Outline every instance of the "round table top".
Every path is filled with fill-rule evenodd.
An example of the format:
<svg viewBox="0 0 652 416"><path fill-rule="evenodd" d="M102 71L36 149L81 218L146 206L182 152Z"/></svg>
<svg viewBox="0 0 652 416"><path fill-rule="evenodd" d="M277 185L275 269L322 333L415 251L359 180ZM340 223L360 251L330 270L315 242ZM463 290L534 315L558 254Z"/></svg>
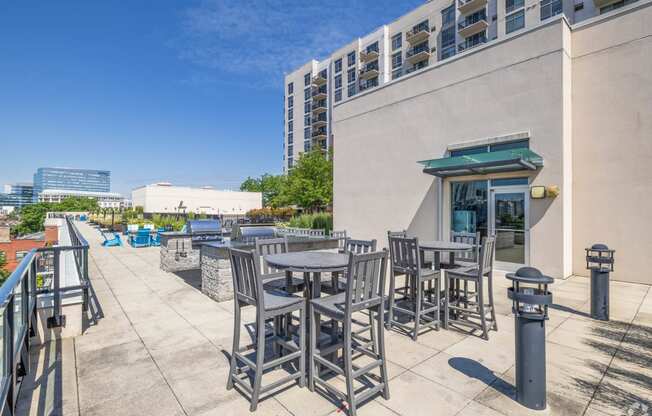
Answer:
<svg viewBox="0 0 652 416"><path fill-rule="evenodd" d="M473 247L471 244L455 242L439 240L435 240L433 241L420 241L419 244L420 249L434 251L467 251L472 249Z"/></svg>
<svg viewBox="0 0 652 416"><path fill-rule="evenodd" d="M331 271L336 271L348 268L349 254L344 254L331 252L309 251L295 252L266 255L264 258L268 265L279 270L306 271L310 272Z"/></svg>

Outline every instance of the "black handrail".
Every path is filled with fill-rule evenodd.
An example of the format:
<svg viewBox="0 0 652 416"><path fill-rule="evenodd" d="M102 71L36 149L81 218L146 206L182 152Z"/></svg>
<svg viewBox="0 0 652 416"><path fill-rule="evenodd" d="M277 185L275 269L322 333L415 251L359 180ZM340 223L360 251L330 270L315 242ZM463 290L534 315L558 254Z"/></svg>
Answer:
<svg viewBox="0 0 652 416"><path fill-rule="evenodd" d="M0 414L15 414L16 402L23 378L30 370L30 337L36 336L37 314L37 296L44 294L53 294L53 307L52 316L47 319L47 328L65 326L65 317L61 312L61 293L72 290L83 290L83 312L88 311L88 243L79 232L70 218L65 217L72 244L68 246L45 247L31 250L22 260L6 281L0 287L0 311L2 311L2 336L4 368L1 379L0 392ZM76 266L81 285L60 287L60 279L59 260L61 252L71 251L74 253ZM53 280L51 289L37 287L38 264L40 259L45 259L53 253Z"/></svg>

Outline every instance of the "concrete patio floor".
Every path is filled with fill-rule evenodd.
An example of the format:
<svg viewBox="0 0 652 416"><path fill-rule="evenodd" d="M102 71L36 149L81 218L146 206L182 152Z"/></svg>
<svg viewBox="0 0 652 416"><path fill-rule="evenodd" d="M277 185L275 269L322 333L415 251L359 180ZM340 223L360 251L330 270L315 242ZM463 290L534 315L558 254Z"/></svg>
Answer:
<svg viewBox="0 0 652 416"><path fill-rule="evenodd" d="M33 350L32 359L36 369L25 380L18 403L19 415L248 415L249 401L239 393L225 389L231 345L233 306L231 302L216 303L197 290L196 283L159 270L159 252L157 248L100 247L101 234L81 222L78 226L90 243L90 277L104 317L77 338L57 341ZM386 401L379 397L359 408L359 415L518 415L531 414L570 415L652 415L652 292L649 286L616 282L611 285L611 323L596 322L588 318L588 278L577 277L555 282L552 288L555 305L547 322L548 408L545 412L529 412L513 400L514 362L514 325L506 290L508 284L503 275L497 273L495 291L499 331L490 333L489 341L453 330L430 331L414 342L403 334L388 332L386 338L388 353L391 400ZM260 402L256 415L337 415L346 413L326 397L294 385Z"/></svg>

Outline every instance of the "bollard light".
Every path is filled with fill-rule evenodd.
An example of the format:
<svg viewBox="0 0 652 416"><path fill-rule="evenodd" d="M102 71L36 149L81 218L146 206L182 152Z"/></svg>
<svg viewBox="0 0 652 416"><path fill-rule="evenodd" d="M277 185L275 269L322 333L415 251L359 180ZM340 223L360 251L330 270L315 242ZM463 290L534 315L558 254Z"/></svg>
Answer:
<svg viewBox="0 0 652 416"><path fill-rule="evenodd" d="M548 318L548 307L552 302L552 295L548 290L548 285L554 282L553 278L543 275L537 268L527 267L522 267L515 272L506 274L506 278L512 280L512 287L508 288L508 296L513 302L513 312L515 316L515 342L516 400L525 407L536 410L542 410L546 408L546 359L545 336L545 322Z"/></svg>
<svg viewBox="0 0 652 416"><path fill-rule="evenodd" d="M610 250L606 244L593 244L590 248L586 248L586 268L591 271L591 316L593 319L607 321L609 320L609 275L614 269L614 256L615 250Z"/></svg>

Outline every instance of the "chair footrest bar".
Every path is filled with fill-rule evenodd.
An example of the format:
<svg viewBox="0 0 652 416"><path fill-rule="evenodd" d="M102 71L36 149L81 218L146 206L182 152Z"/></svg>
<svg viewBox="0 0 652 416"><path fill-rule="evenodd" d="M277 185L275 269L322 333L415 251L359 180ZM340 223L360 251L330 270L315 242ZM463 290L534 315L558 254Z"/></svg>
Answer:
<svg viewBox="0 0 652 416"><path fill-rule="evenodd" d="M267 369L276 367L289 361L294 360L300 357L302 353L301 351L297 351L290 354L279 357L268 362L263 365L263 371L267 370Z"/></svg>
<svg viewBox="0 0 652 416"><path fill-rule="evenodd" d="M335 364L319 356L316 355L313 357L315 361L321 365L322 365L335 373L339 375L344 375L344 370Z"/></svg>
<svg viewBox="0 0 652 416"><path fill-rule="evenodd" d="M297 372L278 380L271 383L265 386L261 387L260 394L265 393L281 386L287 383L294 381L302 376L300 372Z"/></svg>
<svg viewBox="0 0 652 416"><path fill-rule="evenodd" d="M378 359L377 360L368 364L363 367L356 367L354 372L353 373L353 378L356 379L363 375L367 374L367 373L376 368L382 365L382 360Z"/></svg>

